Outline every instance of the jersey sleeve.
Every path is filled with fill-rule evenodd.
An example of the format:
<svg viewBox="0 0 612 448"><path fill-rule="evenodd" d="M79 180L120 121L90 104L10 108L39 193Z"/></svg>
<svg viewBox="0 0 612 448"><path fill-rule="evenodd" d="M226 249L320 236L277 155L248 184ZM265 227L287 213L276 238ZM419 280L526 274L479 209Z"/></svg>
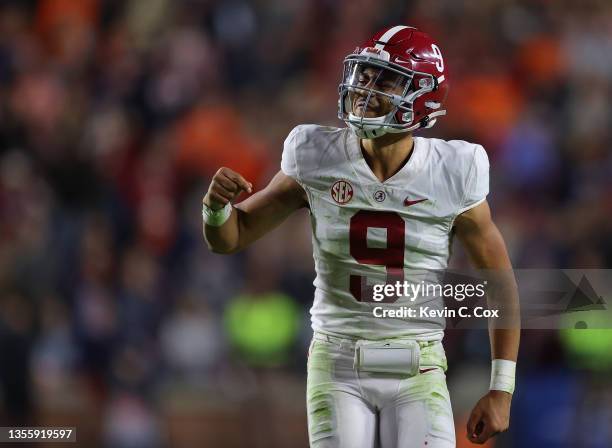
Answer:
<svg viewBox="0 0 612 448"><path fill-rule="evenodd" d="M489 192L489 160L486 152L481 145L476 145L474 155L468 172L464 195L459 212L459 214L464 212L478 205L484 201Z"/></svg>
<svg viewBox="0 0 612 448"><path fill-rule="evenodd" d="M296 153L297 145L297 141L298 127L295 127L289 134L285 140L283 150L281 161L281 171L286 175L294 179L299 182L299 179Z"/></svg>
<svg viewBox="0 0 612 448"><path fill-rule="evenodd" d="M286 175L292 178L305 189L314 189L327 188L328 176L325 172L333 171L338 164L342 162L341 158L346 156L343 150L345 134L342 129L310 124L300 124L293 129L285 139L281 161L281 171Z"/></svg>

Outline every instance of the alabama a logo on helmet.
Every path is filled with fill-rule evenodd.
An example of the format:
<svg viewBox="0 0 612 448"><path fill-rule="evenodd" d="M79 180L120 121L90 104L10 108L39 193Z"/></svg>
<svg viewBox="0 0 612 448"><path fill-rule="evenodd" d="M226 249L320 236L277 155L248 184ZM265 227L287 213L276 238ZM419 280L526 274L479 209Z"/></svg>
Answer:
<svg viewBox="0 0 612 448"><path fill-rule="evenodd" d="M331 195L335 202L342 205L349 203L353 196L353 188L351 184L347 181L343 180L338 180L332 185L331 190Z"/></svg>

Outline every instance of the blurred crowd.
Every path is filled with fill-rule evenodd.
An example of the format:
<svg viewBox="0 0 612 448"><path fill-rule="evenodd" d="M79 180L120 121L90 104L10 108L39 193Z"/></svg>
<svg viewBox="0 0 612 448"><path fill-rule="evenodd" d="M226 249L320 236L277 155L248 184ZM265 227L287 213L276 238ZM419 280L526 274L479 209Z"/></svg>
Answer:
<svg viewBox="0 0 612 448"><path fill-rule="evenodd" d="M492 164L490 204L508 245L514 265L523 268L604 268L612 265L612 3L606 1L329 0L1 0L0 5L0 417L3 422L68 424L78 417L81 441L112 447L199 446L301 446L305 445L304 380L313 272L308 214L303 212L241 254L222 257L209 253L202 239L201 200L211 176L221 165L235 169L260 190L279 168L283 139L297 123L344 124L337 120L337 91L343 57L378 28L405 23L424 29L438 40L451 74L447 116L421 135L476 141L486 147ZM579 427L582 439L568 446L610 446L610 385L595 371L582 369L564 349L564 340L551 331L527 334L521 357L525 394L514 397L524 426L497 446L566 446L572 429ZM451 396L488 373L486 333L452 331L446 338ZM477 398L477 393L464 397L457 393L458 424ZM586 383L592 394L589 406L577 407ZM533 428L530 422L546 414L544 427ZM459 267L467 262L460 253L453 262ZM522 437L541 442L530 445Z"/></svg>

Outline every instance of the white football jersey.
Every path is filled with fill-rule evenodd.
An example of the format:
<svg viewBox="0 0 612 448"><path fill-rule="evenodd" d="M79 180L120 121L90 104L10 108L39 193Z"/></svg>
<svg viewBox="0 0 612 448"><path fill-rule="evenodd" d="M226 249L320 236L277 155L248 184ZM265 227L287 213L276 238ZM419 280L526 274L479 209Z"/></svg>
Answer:
<svg viewBox="0 0 612 448"><path fill-rule="evenodd" d="M406 273L421 269L442 270L447 267L453 222L458 215L484 201L489 189L489 165L487 156L482 146L466 142L414 137L414 147L408 162L394 175L382 183L376 178L362 155L359 138L349 129L303 124L293 129L285 141L281 165L282 171L297 181L306 191L310 207L313 247L316 273L314 302L311 311L313 330L330 335L363 339L378 339L412 336L421 340L440 340L444 334L445 318L424 316L395 318L374 316L374 309L407 306L440 309L444 306L441 297L421 297L414 302L403 296L390 303L373 301L372 285L403 281Z"/></svg>

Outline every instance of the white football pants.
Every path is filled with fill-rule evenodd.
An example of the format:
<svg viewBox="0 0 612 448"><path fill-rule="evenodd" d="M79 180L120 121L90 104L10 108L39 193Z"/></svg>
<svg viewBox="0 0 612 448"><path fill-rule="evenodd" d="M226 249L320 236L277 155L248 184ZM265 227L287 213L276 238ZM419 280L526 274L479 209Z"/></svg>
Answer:
<svg viewBox="0 0 612 448"><path fill-rule="evenodd" d="M455 447L455 431L449 395L446 385L446 356L441 342L421 342L420 373L411 377L394 374L359 372L353 368L356 341L315 333L309 349L307 389L307 406L310 446L314 448L448 448Z"/></svg>

